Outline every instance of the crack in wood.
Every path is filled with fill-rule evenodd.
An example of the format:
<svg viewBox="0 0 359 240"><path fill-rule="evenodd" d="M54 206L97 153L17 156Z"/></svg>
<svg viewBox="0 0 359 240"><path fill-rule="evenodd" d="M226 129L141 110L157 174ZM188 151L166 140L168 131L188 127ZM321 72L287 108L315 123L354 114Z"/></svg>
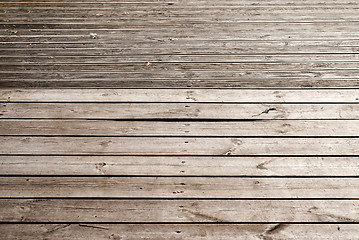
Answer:
<svg viewBox="0 0 359 240"><path fill-rule="evenodd" d="M49 234L53 233L62 229L64 229L72 225L70 224L65 224L67 225L63 225L57 226L52 229L45 232L45 234Z"/></svg>
<svg viewBox="0 0 359 240"><path fill-rule="evenodd" d="M332 219L339 222L358 222L358 220L346 217L340 216L334 214L326 213L320 213L315 211L319 210L316 206L312 207L306 212L316 215L320 221L328 221L328 218Z"/></svg>
<svg viewBox="0 0 359 240"><path fill-rule="evenodd" d="M278 110L274 107L268 107L268 108L264 110L260 113L252 116L253 117L261 116L263 114L267 114L271 111L276 111Z"/></svg>
<svg viewBox="0 0 359 240"><path fill-rule="evenodd" d="M242 143L242 141L238 139L232 139L231 142L232 142L234 146L229 149L229 150L224 153L224 155L230 155L238 149L238 148Z"/></svg>
<svg viewBox="0 0 359 240"><path fill-rule="evenodd" d="M209 216L209 215L198 212L193 211L186 209L182 209L182 211L190 214L197 218L203 219L207 220L211 222L224 222L226 221L217 217Z"/></svg>
<svg viewBox="0 0 359 240"><path fill-rule="evenodd" d="M256 168L262 170L267 170L269 169L265 166L267 165L274 161L274 159L270 160L268 160L256 165Z"/></svg>
<svg viewBox="0 0 359 240"><path fill-rule="evenodd" d="M277 223L279 224L276 224L267 228L264 232L259 235L260 239L265 240L272 240L274 239L270 236L267 236L275 233L277 233L282 230L286 227L288 226L282 223Z"/></svg>
<svg viewBox="0 0 359 240"><path fill-rule="evenodd" d="M79 224L80 227L84 227L98 229L105 230L109 230L109 228L102 227L98 226L95 226L83 224Z"/></svg>

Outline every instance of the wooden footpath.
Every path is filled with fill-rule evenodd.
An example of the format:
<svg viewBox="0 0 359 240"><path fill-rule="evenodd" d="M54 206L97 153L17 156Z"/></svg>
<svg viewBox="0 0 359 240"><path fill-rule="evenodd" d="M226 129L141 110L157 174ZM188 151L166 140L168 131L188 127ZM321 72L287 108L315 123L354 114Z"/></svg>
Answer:
<svg viewBox="0 0 359 240"><path fill-rule="evenodd" d="M359 234L359 3L352 0L264 0L229 0L221 1L199 0L0 0L0 239L53 240L106 240L166 240L196 240L203 239L216 240L357 239Z"/></svg>

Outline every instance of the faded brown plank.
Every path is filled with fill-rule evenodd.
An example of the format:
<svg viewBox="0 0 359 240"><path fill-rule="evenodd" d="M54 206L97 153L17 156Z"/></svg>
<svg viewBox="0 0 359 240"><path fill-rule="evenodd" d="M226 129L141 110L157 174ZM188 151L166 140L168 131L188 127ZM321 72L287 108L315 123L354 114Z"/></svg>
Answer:
<svg viewBox="0 0 359 240"><path fill-rule="evenodd" d="M144 121L118 121L96 120L35 120L23 119L25 120L2 119L0 122L0 135L7 135L14 136L18 135L25 136L205 136L209 137L214 136L260 136L265 137L272 136L333 137L337 136L358 137L359 127L358 120L280 120L272 121L268 120L248 121L242 121L201 122L186 121L184 122Z"/></svg>
<svg viewBox="0 0 359 240"><path fill-rule="evenodd" d="M183 222L258 222L264 223L269 222L359 222L359 203L355 200L255 200L133 200L91 200L83 199L79 200L63 199L52 200L48 199L0 199L0 209L2 213L0 217L0 221L5 222L35 222L39 223L48 222L92 222L96 223L107 222L146 222L150 223Z"/></svg>
<svg viewBox="0 0 359 240"><path fill-rule="evenodd" d="M173 88L228 88L239 88L243 89L250 88L258 88L262 89L269 88L280 88L284 89L289 88L301 88L310 89L323 88L338 89L355 88L359 86L359 79L349 77L356 72L309 72L305 73L291 72L266 73L266 76L277 75L281 75L285 77L279 78L269 80L263 77L258 79L250 78L235 80L233 76L239 75L242 73L220 74L223 77L231 75L229 79L203 79L191 80L185 77L186 73L180 74L174 79L169 80L163 79L153 79L153 73L132 72L132 73L99 73L95 72L89 73L74 73L68 72L45 73L24 72L22 73L0 73L4 80L0 80L0 88L63 88L67 89L72 88L109 88L113 89L136 88L164 88L168 89ZM329 79L325 78L311 79L310 77L316 75L323 75L336 75L338 79ZM108 78L95 80L100 74L104 74L113 78ZM141 75L136 79L130 79L126 80L124 75L130 76ZM293 77L286 77L287 73L289 76L299 75L303 78ZM149 79L145 79L142 75L149 75ZM81 78L85 75L89 77L87 79ZM210 78L213 77L214 73L210 73ZM33 79L23 79L22 76ZM116 75L120 75L119 79L115 78ZM75 77L71 81L69 76ZM168 75L168 73L163 73L163 75Z"/></svg>
<svg viewBox="0 0 359 240"><path fill-rule="evenodd" d="M192 177L106 177L97 178L89 177L0 177L0 197L5 198L38 198L44 197L56 198L60 197L113 198L237 198L254 198L258 199L277 198L340 198L359 198L359 178L353 178L252 178ZM105 167L98 164L99 169Z"/></svg>
<svg viewBox="0 0 359 240"><path fill-rule="evenodd" d="M231 71L235 71L239 69L243 71L261 71L265 70L274 71L305 71L303 70L312 71L328 71L332 70L339 71L359 71L358 62L339 62L317 63L236 63L160 63L154 63L148 66L148 64L144 62L140 63L108 63L99 62L86 64L80 63L58 63L58 64L49 62L41 64L42 63L31 63L27 64L19 63L11 63L4 65L0 65L0 71L23 71L27 70L34 71L32 70L41 71L54 71L58 70L63 71L123 71L149 71L147 70L156 71L224 71L222 72Z"/></svg>
<svg viewBox="0 0 359 240"><path fill-rule="evenodd" d="M358 157L232 157L213 157L165 156L147 157L139 156L0 156L1 165L0 172L1 175L103 175L151 176L149 175L170 176L324 176L356 176L359 174Z"/></svg>
<svg viewBox="0 0 359 240"><path fill-rule="evenodd" d="M0 101L9 102L235 102L244 102L259 103L274 102L283 103L293 102L308 103L323 103L327 102L344 103L359 103L359 89L337 90L264 90L220 89L123 89L53 89L0 89Z"/></svg>
<svg viewBox="0 0 359 240"><path fill-rule="evenodd" d="M146 137L84 137L0 137L2 148L0 154L25 154L32 155L39 154L62 155L122 155L359 155L359 150L357 147L359 144L359 138L177 138L166 138L160 137L156 138Z"/></svg>
<svg viewBox="0 0 359 240"><path fill-rule="evenodd" d="M313 119L349 119L354 120L359 119L359 104L228 104L184 103L60 103L10 103L1 103L0 110L0 118L49 118L88 119L235 119L239 120L244 119L304 119L308 120Z"/></svg>
<svg viewBox="0 0 359 240"><path fill-rule="evenodd" d="M198 225L194 224L187 224L183 225L177 224L103 224L99 223L97 224L5 224L0 224L0 230L4 239L18 239L25 238L29 240L37 240L40 238L45 238L51 240L63 239L64 240L79 240L96 239L100 240L115 239L124 239L133 240L143 238L150 240L164 240L171 239L178 240L182 239L195 240L205 239L216 240L232 240L240 238L251 240L256 240L268 238L283 240L312 237L323 240L334 239L351 239L359 233L358 224L258 224L202 224Z"/></svg>

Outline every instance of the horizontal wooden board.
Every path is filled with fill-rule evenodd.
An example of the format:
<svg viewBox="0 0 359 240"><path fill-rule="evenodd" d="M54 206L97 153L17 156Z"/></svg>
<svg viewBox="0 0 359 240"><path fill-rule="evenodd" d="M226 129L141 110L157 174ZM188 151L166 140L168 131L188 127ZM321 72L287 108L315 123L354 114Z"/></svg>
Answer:
<svg viewBox="0 0 359 240"><path fill-rule="evenodd" d="M105 175L148 176L289 176L319 176L323 177L338 176L359 176L359 157L220 157L160 156L153 157L133 156L0 156L1 167L0 170L0 175L69 175L73 176L80 175Z"/></svg>
<svg viewBox="0 0 359 240"><path fill-rule="evenodd" d="M109 64L100 62L87 64L83 63L54 63L48 62L43 64L39 63L24 64L20 63L10 63L6 65L0 65L0 71L22 71L26 70L35 71L54 71L58 70L63 71L138 71L146 70L155 71L222 71L235 71L239 69L243 71L261 71L265 70L274 71L291 71L289 70L298 71L328 71L332 70L339 71L359 71L358 62L343 62L315 63L154 63L148 66L148 64L144 62L135 64L133 63L109 63Z"/></svg>
<svg viewBox="0 0 359 240"><path fill-rule="evenodd" d="M138 21L147 18L152 20L163 20L172 21L176 20L207 21L260 21L321 21L327 20L332 21L344 21L357 20L356 9L345 6L329 6L325 7L319 6L303 6L299 7L287 6L273 6L269 8L255 6L251 7L242 5L242 9L237 6L227 7L220 5L216 8L197 5L195 9L193 6L183 4L182 6L174 5L164 6L159 4L149 7L142 3L135 7L129 6L117 5L112 8L101 6L84 11L80 8L73 8L70 4L69 8L61 8L49 9L33 6L29 7L25 6L17 9L5 5L2 12L8 21L25 20L39 20L42 16L44 20L56 19L59 20L71 20L74 22L84 19L102 21L107 21L113 19L120 19L123 21L136 20ZM336 13L336 19L332 16Z"/></svg>
<svg viewBox="0 0 359 240"><path fill-rule="evenodd" d="M29 240L37 240L40 238L45 238L49 240L56 240L60 239L67 240L80 240L95 239L99 240L118 239L134 240L142 238L150 240L165 240L169 239L178 240L198 240L202 239L217 240L232 240L241 238L249 240L269 239L288 240L311 237L319 240L336 239L351 239L359 234L359 226L356 224L292 224L285 223L279 224L179 224L104 224L99 223L97 224L12 224L0 224L0 231L5 239L18 239L25 238Z"/></svg>
<svg viewBox="0 0 359 240"><path fill-rule="evenodd" d="M359 198L359 178L246 178L200 177L108 177L94 178L92 177L0 177L0 198L42 198L76 197L97 198L101 197L108 198L223 198L233 198L237 199L244 198L266 199L271 198L304 198L308 199L313 198L337 198L346 199ZM98 164L99 168L105 167Z"/></svg>
<svg viewBox="0 0 359 240"><path fill-rule="evenodd" d="M25 118L30 119L34 118L97 119L234 119L238 120L259 119L340 119L348 119L355 120L359 119L359 104L257 104L228 104L184 103L60 103L13 103L2 103L0 106L0 118Z"/></svg>
<svg viewBox="0 0 359 240"><path fill-rule="evenodd" d="M281 136L322 137L357 137L359 130L359 120L277 120L273 121L269 120L247 121L220 121L222 122L208 121L197 122L191 121L174 122L158 121L119 121L97 120L56 120L5 119L0 120L0 135L19 136L208 136L229 137L252 136L267 137L272 136L276 137Z"/></svg>
<svg viewBox="0 0 359 240"><path fill-rule="evenodd" d="M92 222L96 223L107 222L123 222L127 223L134 222L162 223L173 222L259 222L263 223L270 222L337 222L341 223L346 222L359 222L359 202L356 200L133 200L91 200L83 199L79 200L61 199L52 200L50 199L0 199L1 222L34 222L39 223L50 222Z"/></svg>
<svg viewBox="0 0 359 240"><path fill-rule="evenodd" d="M359 79L349 77L357 73L351 72L309 72L305 73L291 72L265 73L268 75L282 75L282 78L276 78L269 80L263 75L261 76L265 78L248 78L235 80L233 76L242 74L240 73L231 73L229 79L203 79L191 80L185 77L185 73L175 79L145 79L140 77L136 79L124 79L124 75L131 75L130 73L114 73L108 72L104 75L112 77L116 75L120 75L119 79L109 78L97 78L101 73L94 72L90 73L59 72L53 73L45 73L24 72L20 73L0 73L2 79L0 82L0 88L67 88L104 88L119 89L128 88L132 89L137 88L151 88L149 89L159 88L163 89L180 88L239 88L243 89L248 88L258 88L262 89L269 88L283 89L292 88L318 89L325 88L336 89L357 88L359 85ZM309 78L316 75L335 75L336 79L329 79L323 78L313 79ZM147 75L147 73L131 73L133 75ZM290 76L299 75L305 77L299 78ZM154 73L148 73L149 77L153 77ZM89 76L89 78L80 78L85 75ZM67 76L74 76L72 80ZM20 76L24 76L28 79L24 79ZM211 72L212 77L216 74Z"/></svg>
<svg viewBox="0 0 359 240"><path fill-rule="evenodd" d="M38 154L55 155L359 155L359 138L177 138L165 138L161 137L157 138L147 137L97 137L0 137L1 145L0 154L21 154L34 155Z"/></svg>
<svg viewBox="0 0 359 240"><path fill-rule="evenodd" d="M223 89L126 89L65 89L0 89L0 101L7 102L232 102L237 103L244 102L257 103L276 102L291 103L289 102L306 103L323 103L327 102L334 103L359 103L359 89L341 90L255 90Z"/></svg>

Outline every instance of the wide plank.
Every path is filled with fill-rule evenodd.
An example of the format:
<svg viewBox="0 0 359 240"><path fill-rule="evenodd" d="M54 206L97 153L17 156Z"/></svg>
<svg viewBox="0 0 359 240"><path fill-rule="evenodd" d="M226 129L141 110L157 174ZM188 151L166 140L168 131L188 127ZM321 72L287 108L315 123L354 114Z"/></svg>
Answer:
<svg viewBox="0 0 359 240"><path fill-rule="evenodd" d="M357 137L359 130L359 120L278 120L274 121L268 120L246 121L222 121L218 122L212 121L204 121L200 122L194 121L180 121L176 122L166 121L119 121L97 120L62 120L54 119L50 120L16 119L2 119L0 122L0 135L17 136L173 136L177 136L238 137L242 136L263 137L293 136L300 137Z"/></svg>
<svg viewBox="0 0 359 240"><path fill-rule="evenodd" d="M0 156L1 167L0 174L4 176L11 175L39 175L56 176L60 175L73 176L81 175L92 176L104 175L105 176L113 175L134 176L289 176L327 177L334 176L359 176L359 157L254 157L232 157L186 156L158 156L154 157L148 156Z"/></svg>
<svg viewBox="0 0 359 240"><path fill-rule="evenodd" d="M246 198L264 199L273 198L292 198L296 199L301 198L309 199L314 198L335 198L346 199L359 198L359 178L254 178L246 178L200 177L103 177L99 178L87 177L0 177L0 198L61 198L65 197L80 198L192 198L233 198L237 199Z"/></svg>
<svg viewBox="0 0 359 240"><path fill-rule="evenodd" d="M180 223L199 222L205 223L216 222L223 222L244 223L253 222L257 223L280 222L306 222L310 223L319 222L323 223L334 222L344 223L342 222L358 223L359 219L359 202L356 200L149 200L138 200L132 199L128 200L124 200L56 199L0 199L0 222L28 222L45 223L57 222L76 223L87 222L99 223L103 222L132 223L136 222L141 223L167 223L176 222Z"/></svg>
<svg viewBox="0 0 359 240"><path fill-rule="evenodd" d="M287 223L275 224L177 224L104 224L100 223L94 224L85 224L0 224L0 231L5 239L18 239L37 240L40 238L45 238L49 240L56 240L60 239L67 240L82 240L95 239L99 240L118 239L135 240L143 238L150 240L165 240L169 239L178 240L199 240L203 239L214 240L233 240L238 239L257 240L270 239L285 240L304 239L309 236L318 240L339 239L354 239L359 233L359 226L356 224L294 224Z"/></svg>
<svg viewBox="0 0 359 240"><path fill-rule="evenodd" d="M359 119L359 104L257 104L225 104L219 103L215 104L197 103L89 103L13 103L2 103L0 106L0 118L21 118L30 119L34 118L77 119L179 119L233 119L238 120L261 119L304 119L308 120L323 119L340 119L355 120ZM219 111L222 114L218 115Z"/></svg>
<svg viewBox="0 0 359 240"><path fill-rule="evenodd" d="M219 138L178 138L180 137L171 138L157 137L159 138L147 137L7 137L0 137L1 146L0 154L19 154L34 155L38 154L53 155L223 155L297 155L359 155L359 138Z"/></svg>
<svg viewBox="0 0 359 240"><path fill-rule="evenodd" d="M325 90L283 90L229 89L135 89L47 89L0 89L0 101L7 102L222 102L245 103L271 103L275 102L282 103L342 103L359 103L359 89Z"/></svg>

